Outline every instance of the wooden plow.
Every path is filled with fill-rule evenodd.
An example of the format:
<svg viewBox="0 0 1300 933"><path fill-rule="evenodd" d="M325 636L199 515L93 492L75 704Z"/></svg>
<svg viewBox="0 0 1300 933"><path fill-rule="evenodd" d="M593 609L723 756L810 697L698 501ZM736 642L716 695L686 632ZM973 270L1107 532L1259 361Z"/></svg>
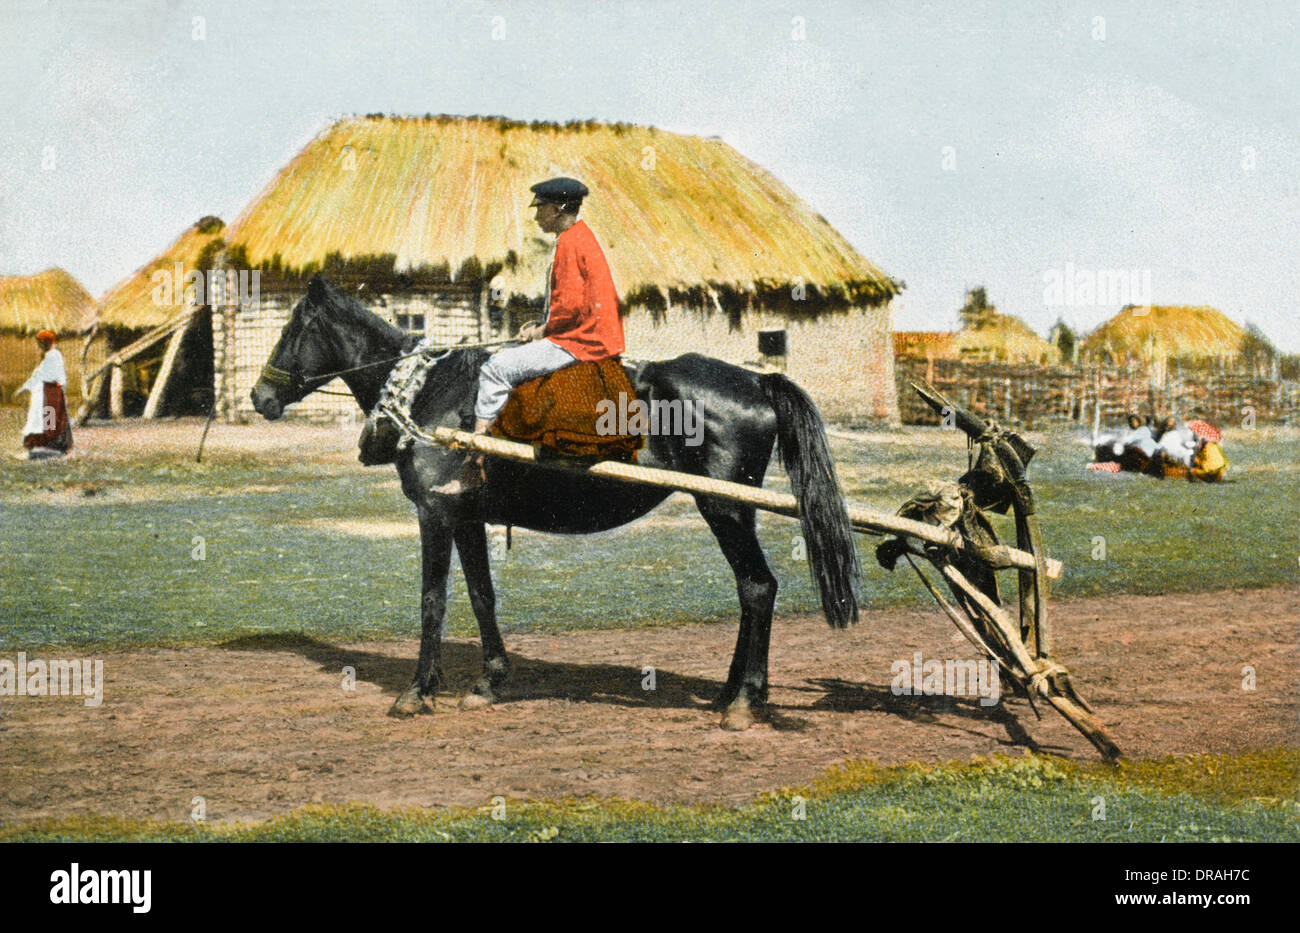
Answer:
<svg viewBox="0 0 1300 933"><path fill-rule="evenodd" d="M907 559L937 603L965 637L1000 668L1041 717L1036 700L1045 700L1081 732L1109 762L1122 756L1107 730L1074 688L1068 670L1052 657L1047 580L1061 576L1063 564L1044 555L1032 494L1024 470L1035 451L1022 438L951 404L931 387L912 386L941 415L946 425L962 430L969 438L972 466L959 481L934 487L909 501L894 515L850 504L846 508L855 532L888 537L876 550L877 561L892 572L899 558ZM479 451L485 454L557 469L574 470L613 480L658 486L731 500L783 516L799 517L799 505L793 495L707 477L613 461L589 463L542 455L531 445L446 427L424 430L396 407L381 411L408 435L424 443ZM1017 538L1015 547L999 543L983 510L1013 511ZM995 572L1014 569L1018 588L1018 626L1001 602ZM944 580L957 606L948 601L912 558L926 559Z"/></svg>

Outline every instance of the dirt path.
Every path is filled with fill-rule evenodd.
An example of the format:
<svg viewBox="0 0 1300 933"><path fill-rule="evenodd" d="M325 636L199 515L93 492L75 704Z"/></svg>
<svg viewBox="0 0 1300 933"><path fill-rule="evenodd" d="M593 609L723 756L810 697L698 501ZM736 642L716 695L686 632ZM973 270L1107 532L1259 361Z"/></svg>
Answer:
<svg viewBox="0 0 1300 933"><path fill-rule="evenodd" d="M920 651L925 658L972 658L971 651L942 616L929 611L869 611L856 629L832 633L817 616L778 618L771 647L773 721L740 734L724 733L706 706L721 684L735 639L735 626L723 624L645 631L508 636L514 672L509 700L490 711L458 713L452 692L440 698L438 714L399 722L384 714L412 674L417 641L335 645L304 639L298 644L245 642L202 648L139 650L104 654L106 689L102 707L88 708L75 698L0 698L0 821L96 813L138 818L186 819L195 795L206 797L209 820L265 818L310 802L366 801L382 806L485 805L491 797L619 796L657 802L741 804L762 791L807 781L834 763L848 759L943 761L1029 748L1095 760L1092 746L1050 710L1039 721L1019 697L987 709L974 698L894 696L889 666ZM1129 756L1140 757L1297 744L1300 590L1287 588L1160 597L1117 597L1056 604L1058 654ZM444 671L458 690L472 682L479 664L477 643L458 639L447 644ZM345 665L356 669L356 691L341 689ZM1256 670L1257 690L1241 689L1245 665ZM645 666L655 668L655 690L642 690Z"/></svg>

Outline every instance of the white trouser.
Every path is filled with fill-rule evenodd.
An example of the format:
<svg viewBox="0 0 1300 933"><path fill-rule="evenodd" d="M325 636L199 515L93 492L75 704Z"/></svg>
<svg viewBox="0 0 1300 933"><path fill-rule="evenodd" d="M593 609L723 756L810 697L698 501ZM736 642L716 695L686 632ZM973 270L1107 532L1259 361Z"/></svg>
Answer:
<svg viewBox="0 0 1300 933"><path fill-rule="evenodd" d="M531 342L504 349L494 354L481 369L475 412L476 418L490 421L495 419L505 405L511 391L516 386L531 379L551 373L577 361L570 352L544 338Z"/></svg>

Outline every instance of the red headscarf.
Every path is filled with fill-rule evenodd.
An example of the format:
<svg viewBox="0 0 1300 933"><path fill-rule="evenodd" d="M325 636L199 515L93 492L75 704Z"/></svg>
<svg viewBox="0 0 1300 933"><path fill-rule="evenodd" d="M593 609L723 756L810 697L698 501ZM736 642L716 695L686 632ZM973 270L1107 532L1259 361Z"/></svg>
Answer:
<svg viewBox="0 0 1300 933"><path fill-rule="evenodd" d="M36 334L36 339L44 344L53 344L57 341L57 337L56 333L50 330L42 330Z"/></svg>

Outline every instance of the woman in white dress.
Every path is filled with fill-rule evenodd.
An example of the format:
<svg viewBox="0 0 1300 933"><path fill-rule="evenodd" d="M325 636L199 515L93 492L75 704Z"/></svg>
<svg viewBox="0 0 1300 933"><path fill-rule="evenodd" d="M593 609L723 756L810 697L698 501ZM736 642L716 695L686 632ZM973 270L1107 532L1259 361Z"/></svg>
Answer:
<svg viewBox="0 0 1300 933"><path fill-rule="evenodd" d="M57 336L53 331L43 330L35 336L44 351L42 359L27 382L16 391L31 393L23 441L31 456L36 456L37 451L52 451L65 455L72 447L72 436L66 405L67 370L62 355L55 347Z"/></svg>

